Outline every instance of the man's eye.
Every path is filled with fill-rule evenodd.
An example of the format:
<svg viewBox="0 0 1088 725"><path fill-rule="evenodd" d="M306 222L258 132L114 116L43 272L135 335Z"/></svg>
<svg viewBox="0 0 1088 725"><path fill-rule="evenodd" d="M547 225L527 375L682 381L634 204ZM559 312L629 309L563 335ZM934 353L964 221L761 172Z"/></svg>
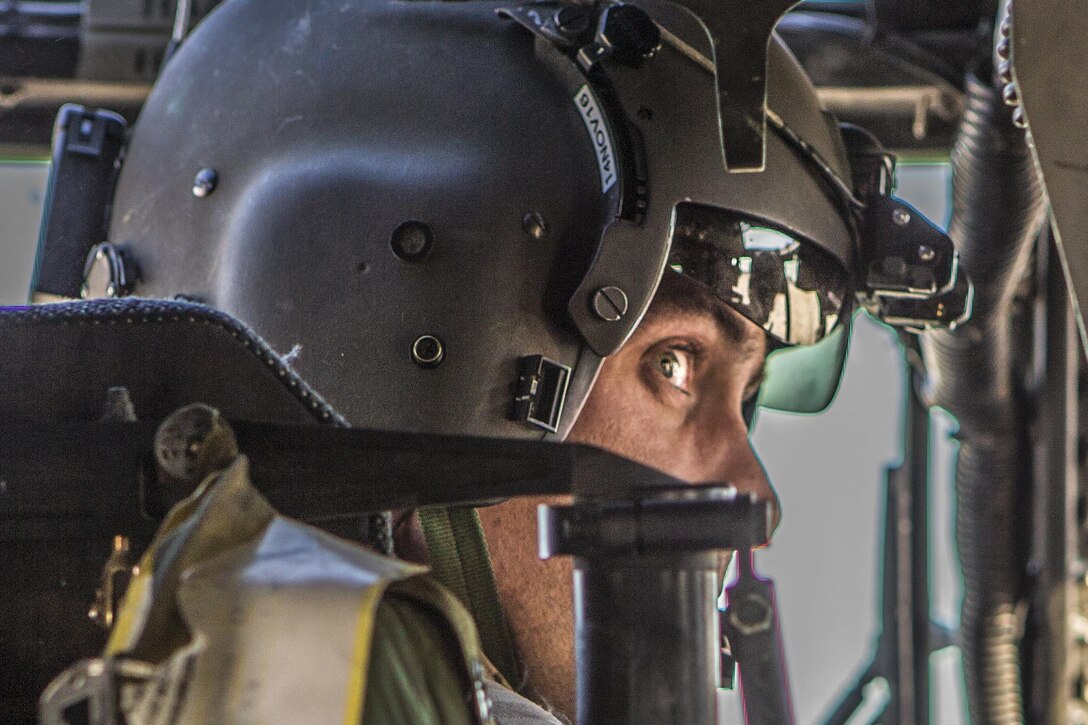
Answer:
<svg viewBox="0 0 1088 725"><path fill-rule="evenodd" d="M671 385L685 392L689 392L692 364L692 355L689 351L673 348L661 352L657 359L657 370Z"/></svg>

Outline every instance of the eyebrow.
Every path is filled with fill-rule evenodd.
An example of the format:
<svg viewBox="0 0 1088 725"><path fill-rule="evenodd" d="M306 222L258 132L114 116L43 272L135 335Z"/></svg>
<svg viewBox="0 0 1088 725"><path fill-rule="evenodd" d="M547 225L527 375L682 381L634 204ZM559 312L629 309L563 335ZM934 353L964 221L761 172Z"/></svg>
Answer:
<svg viewBox="0 0 1088 725"><path fill-rule="evenodd" d="M739 345L748 346L755 340L765 341L765 332L754 323L748 323L739 312L735 312L723 302L710 294L700 291L687 294L677 294L671 291L663 296L654 300L654 306L659 310L665 312L700 315L709 313L714 319L723 336L730 341Z"/></svg>

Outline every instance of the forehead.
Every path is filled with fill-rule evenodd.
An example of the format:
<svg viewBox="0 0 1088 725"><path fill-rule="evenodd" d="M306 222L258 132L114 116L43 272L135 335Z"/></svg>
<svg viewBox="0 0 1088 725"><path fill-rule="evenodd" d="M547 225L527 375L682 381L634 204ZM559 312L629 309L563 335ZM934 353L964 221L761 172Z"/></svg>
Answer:
<svg viewBox="0 0 1088 725"><path fill-rule="evenodd" d="M716 326L727 342L765 354L767 349L766 335L760 327L745 318L700 285L672 271L667 270L640 327L658 328L700 321Z"/></svg>

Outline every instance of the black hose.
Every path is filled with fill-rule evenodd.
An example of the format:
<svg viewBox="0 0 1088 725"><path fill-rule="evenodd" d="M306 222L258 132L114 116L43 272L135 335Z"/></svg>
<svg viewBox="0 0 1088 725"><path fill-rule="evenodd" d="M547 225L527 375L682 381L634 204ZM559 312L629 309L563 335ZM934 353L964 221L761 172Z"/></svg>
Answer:
<svg viewBox="0 0 1088 725"><path fill-rule="evenodd" d="M972 319L952 332L933 332L924 341L928 366L932 376L932 401L948 410L959 422L960 453L958 462L956 534L965 587L961 616L963 658L972 723L1023 723L1019 649L1028 509L1025 485L1029 445L1024 406L1014 366L1013 310L1015 290L1029 272L1032 247L1044 220L1043 194L1023 132L1011 124L1010 113L993 86L970 75L967 80L967 106L952 156L953 208L950 235L957 243L963 266L977 290Z"/></svg>

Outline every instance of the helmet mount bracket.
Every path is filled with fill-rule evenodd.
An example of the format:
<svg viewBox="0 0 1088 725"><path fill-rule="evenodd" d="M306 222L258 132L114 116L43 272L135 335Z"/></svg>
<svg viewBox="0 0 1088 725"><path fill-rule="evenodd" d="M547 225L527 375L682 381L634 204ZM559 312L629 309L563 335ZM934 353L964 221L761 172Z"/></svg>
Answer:
<svg viewBox="0 0 1088 725"><path fill-rule="evenodd" d="M951 239L916 209L894 196L895 159L873 135L858 127L844 124L841 128L851 162L854 187L865 205L861 211L860 228L862 269L858 295L860 304L878 319L890 325L917 332L933 327L954 328L969 317L973 303L973 286L960 268L958 254Z"/></svg>

